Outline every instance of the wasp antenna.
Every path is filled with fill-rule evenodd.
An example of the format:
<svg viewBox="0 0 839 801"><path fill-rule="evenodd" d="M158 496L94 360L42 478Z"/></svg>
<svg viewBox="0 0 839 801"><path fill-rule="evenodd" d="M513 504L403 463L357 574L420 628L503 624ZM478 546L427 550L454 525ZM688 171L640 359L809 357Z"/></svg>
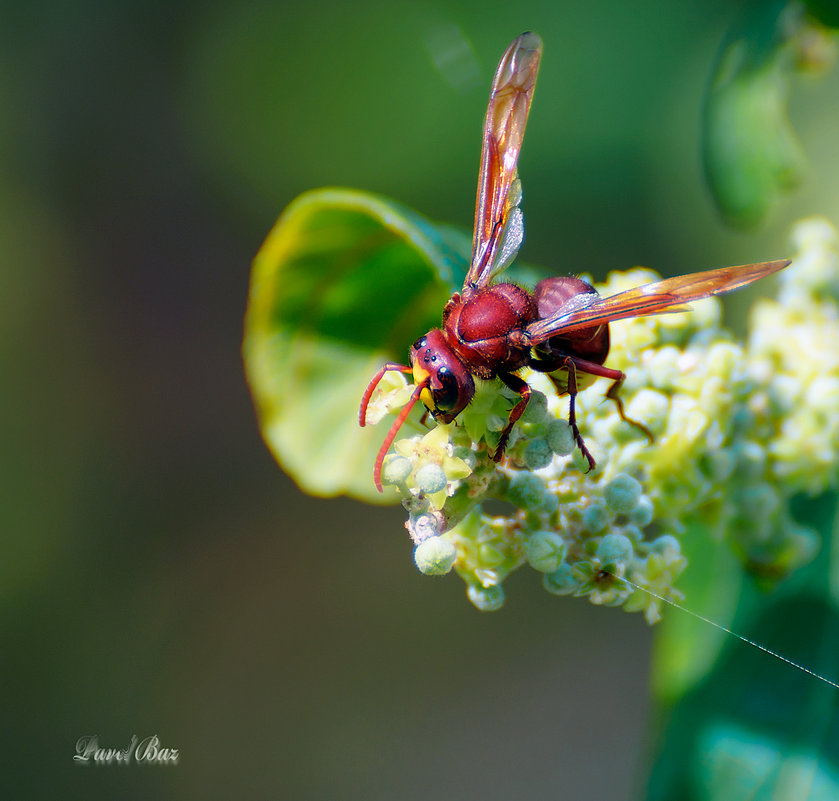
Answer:
<svg viewBox="0 0 839 801"><path fill-rule="evenodd" d="M374 482L378 491L382 494L383 490L381 479L382 468L384 459L398 431L407 418L412 409L419 399L422 391L428 387L429 381L426 379L418 384L415 388L408 402L402 409L390 429L377 455L374 470Z"/></svg>
<svg viewBox="0 0 839 801"><path fill-rule="evenodd" d="M382 379L386 372L393 371L408 373L412 371L411 367L395 363L386 363L375 375L368 385L362 399L359 411L359 425L364 428L366 424L367 409L374 390Z"/></svg>

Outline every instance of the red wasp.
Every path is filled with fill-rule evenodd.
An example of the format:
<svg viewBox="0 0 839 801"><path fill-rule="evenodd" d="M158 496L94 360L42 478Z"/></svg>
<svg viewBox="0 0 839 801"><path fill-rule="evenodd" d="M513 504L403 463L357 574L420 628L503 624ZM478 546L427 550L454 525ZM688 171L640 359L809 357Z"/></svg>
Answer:
<svg viewBox="0 0 839 801"><path fill-rule="evenodd" d="M443 310L442 328L429 331L410 347L410 366L393 363L384 364L369 384L361 402L359 423L365 426L367 408L375 388L388 370L413 374L415 389L388 433L375 461L374 480L380 493L382 462L398 431L419 399L436 420L450 424L471 401L475 391L474 379L498 378L521 397L512 409L492 459L501 460L513 426L525 410L531 394L530 387L516 372L525 367L549 374L559 393L570 395L569 421L576 443L592 468L595 463L580 433L575 416L575 395L599 376L613 381L605 396L615 401L622 419L641 429L653 440L647 428L625 416L618 392L626 376L622 371L604 366L610 348L609 323L615 320L687 310L690 301L730 292L786 267L791 262L782 260L718 269L669 278L602 298L589 283L574 277L553 277L538 282L532 294L512 283L490 283L514 261L524 236L520 185L516 167L534 89L543 43L537 34L528 32L515 39L502 57L494 77L484 127L471 263L461 293L454 293Z"/></svg>

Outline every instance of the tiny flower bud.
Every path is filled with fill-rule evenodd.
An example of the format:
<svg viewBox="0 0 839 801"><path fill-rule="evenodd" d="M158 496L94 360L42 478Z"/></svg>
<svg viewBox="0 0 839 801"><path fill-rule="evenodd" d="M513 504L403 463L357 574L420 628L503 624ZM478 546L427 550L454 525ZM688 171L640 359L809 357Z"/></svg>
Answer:
<svg viewBox="0 0 839 801"><path fill-rule="evenodd" d="M739 494L744 516L753 521L767 520L775 514L780 504L780 499L776 488L766 483L761 482L755 485L747 487Z"/></svg>
<svg viewBox="0 0 839 801"><path fill-rule="evenodd" d="M557 510L559 506L559 499L556 494L548 491L546 491L538 511L542 513L551 514Z"/></svg>
<svg viewBox="0 0 839 801"><path fill-rule="evenodd" d="M537 531L530 535L525 542L524 550L527 561L535 570L545 573L553 573L558 569L566 553L566 543L558 534L548 531Z"/></svg>
<svg viewBox="0 0 839 801"><path fill-rule="evenodd" d="M441 466L433 462L422 465L416 472L415 477L415 483L418 490L425 494L432 494L440 491L446 487L447 481L446 476Z"/></svg>
<svg viewBox="0 0 839 801"><path fill-rule="evenodd" d="M680 373L679 364L680 350L672 345L668 345L651 352L645 363L653 386L658 389L667 389L673 386L678 379Z"/></svg>
<svg viewBox="0 0 839 801"><path fill-rule="evenodd" d="M537 475L523 471L517 471L511 478L507 491L507 499L516 506L522 509L537 509L543 504L546 492L545 484Z"/></svg>
<svg viewBox="0 0 839 801"><path fill-rule="evenodd" d="M415 548L414 555L415 562L419 570L426 575L444 575L451 570L457 555L456 547L448 540L439 536L433 536L424 540Z"/></svg>
<svg viewBox="0 0 839 801"><path fill-rule="evenodd" d="M552 420L547 429L546 440L548 445L553 452L560 456L566 456L571 454L575 447L574 439L571 427L567 421L563 419Z"/></svg>
<svg viewBox="0 0 839 801"><path fill-rule="evenodd" d="M575 592L580 586L579 582L575 577L572 568L568 564L562 563L556 571L543 575L543 586L549 592L556 595L567 595Z"/></svg>
<svg viewBox="0 0 839 801"><path fill-rule="evenodd" d="M537 470L548 466L551 462L553 457L553 453L548 443L545 439L532 439L527 445L524 450L522 458L526 467L532 470Z"/></svg>
<svg viewBox="0 0 839 801"><path fill-rule="evenodd" d="M623 534L611 533L603 537L597 549L596 555L604 565L619 563L626 563L631 560L634 550L631 540Z"/></svg>
<svg viewBox="0 0 839 801"><path fill-rule="evenodd" d="M643 533L636 525L628 524L620 527L620 531L617 533L621 533L630 539L633 543L635 545L643 541L644 538Z"/></svg>
<svg viewBox="0 0 839 801"><path fill-rule="evenodd" d="M751 431L754 427L755 423L755 413L746 406L742 405L735 408L731 416L731 428L733 433L743 433ZM791 403L787 408L791 408L793 404Z"/></svg>
<svg viewBox="0 0 839 801"><path fill-rule="evenodd" d="M648 496L642 495L639 499L637 504L628 514L629 521L640 528L644 528L652 522L654 511L654 506L652 501Z"/></svg>
<svg viewBox="0 0 839 801"><path fill-rule="evenodd" d="M825 217L813 216L798 221L794 226L790 238L791 243L796 250L818 250L826 247L833 249L839 247L839 239L833 226ZM781 281L788 280L786 274L781 274Z"/></svg>
<svg viewBox="0 0 839 801"><path fill-rule="evenodd" d="M599 501L591 504L583 511L582 522L584 529L590 533L597 533L603 530L609 522L609 516L605 505Z"/></svg>
<svg viewBox="0 0 839 801"><path fill-rule="evenodd" d="M663 535L654 540L650 545L651 551L665 556L666 560L670 561L681 555L681 545L678 539L671 535Z"/></svg>
<svg viewBox="0 0 839 801"><path fill-rule="evenodd" d="M744 440L736 444L732 450L736 460L736 478L742 482L759 478L764 474L767 456L765 449L758 444L748 440Z"/></svg>
<svg viewBox="0 0 839 801"><path fill-rule="evenodd" d="M730 449L714 449L703 455L699 461L704 473L713 481L718 482L724 482L730 477L734 470L736 465L736 460Z"/></svg>
<svg viewBox="0 0 839 801"><path fill-rule="evenodd" d="M839 376L825 376L816 376L807 390L805 397L805 402L814 412L835 418L836 412L839 407Z"/></svg>
<svg viewBox="0 0 839 801"><path fill-rule="evenodd" d="M410 459L391 452L385 459L382 470L382 484L401 484L407 479L411 472L412 466Z"/></svg>
<svg viewBox="0 0 839 801"><path fill-rule="evenodd" d="M505 599L503 588L499 585L484 587L469 585L467 592L468 597L475 607L481 611L495 611L499 609L503 606Z"/></svg>
<svg viewBox="0 0 839 801"><path fill-rule="evenodd" d="M547 399L544 393L534 390L522 415L521 419L521 423L530 423L535 424L542 423L545 419L547 415Z"/></svg>
<svg viewBox="0 0 839 801"><path fill-rule="evenodd" d="M660 433L665 429L670 403L668 396L655 390L647 388L642 388L626 403L626 414L632 419L642 421L653 433Z"/></svg>
<svg viewBox="0 0 839 801"><path fill-rule="evenodd" d="M626 473L620 473L605 487L604 496L606 503L612 511L621 515L629 512L637 505L642 493L642 487L639 481Z"/></svg>

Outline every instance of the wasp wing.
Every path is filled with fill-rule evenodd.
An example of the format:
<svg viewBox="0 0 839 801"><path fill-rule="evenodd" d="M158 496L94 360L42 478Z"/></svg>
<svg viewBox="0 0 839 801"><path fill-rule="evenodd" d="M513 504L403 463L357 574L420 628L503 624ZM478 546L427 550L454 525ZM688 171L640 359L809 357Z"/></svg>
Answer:
<svg viewBox="0 0 839 801"><path fill-rule="evenodd" d="M784 268L790 264L789 259L723 268L664 279L603 298L593 294L575 296L570 303L549 317L536 321L525 328L532 344L537 344L555 336L622 319L689 310L689 303L706 297L728 293Z"/></svg>
<svg viewBox="0 0 839 801"><path fill-rule="evenodd" d="M520 207L521 187L516 168L542 51L542 41L536 33L527 32L516 38L502 57L494 77L484 126L471 264L464 283L464 291L487 285L494 275L506 268L514 260L523 239L523 217Z"/></svg>

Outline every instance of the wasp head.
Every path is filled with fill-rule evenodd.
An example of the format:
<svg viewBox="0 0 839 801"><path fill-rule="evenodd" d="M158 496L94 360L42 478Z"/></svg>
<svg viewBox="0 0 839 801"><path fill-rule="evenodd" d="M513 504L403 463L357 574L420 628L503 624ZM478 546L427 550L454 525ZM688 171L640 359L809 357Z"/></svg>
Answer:
<svg viewBox="0 0 839 801"><path fill-rule="evenodd" d="M448 344L442 332L438 329L434 329L414 343L411 348L410 356L414 382L417 386L424 385L420 398L424 404L436 419L443 423L449 423L467 406L474 396L475 388L474 381L469 371Z"/></svg>

